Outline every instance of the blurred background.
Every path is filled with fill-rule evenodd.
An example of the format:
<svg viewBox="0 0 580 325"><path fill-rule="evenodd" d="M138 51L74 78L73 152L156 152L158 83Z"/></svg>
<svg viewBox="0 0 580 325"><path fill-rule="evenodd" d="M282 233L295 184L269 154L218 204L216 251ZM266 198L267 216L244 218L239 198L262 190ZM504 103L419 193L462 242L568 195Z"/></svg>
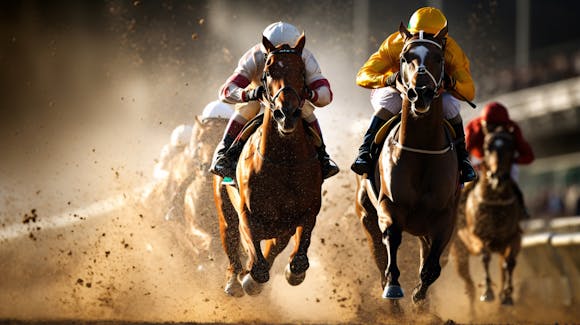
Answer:
<svg viewBox="0 0 580 325"><path fill-rule="evenodd" d="M531 285L521 287L521 297L537 296L558 307L565 304L564 318L578 320L576 307L580 296L580 266L577 254L579 218L567 218L580 215L580 31L577 18L580 2L569 0L473 0L405 1L201 0L189 1L151 0L49 1L35 0L0 0L0 251L0 269L7 279L25 279L20 282L0 279L0 298L14 303L0 305L0 317L30 315L33 308L40 318L63 315L102 317L126 312L130 317L168 320L195 319L185 312L201 305L213 321L232 314L227 308L223 312L209 303L190 282L197 277L213 295L220 281L207 281L192 266L188 254L177 264L178 252L151 241L164 235L155 224L163 218L147 211L123 212L84 209L80 218L75 211L116 195L126 198L133 190L149 183L162 146L168 142L172 130L179 124L191 124L207 103L216 99L220 85L230 76L243 52L260 40L263 29L272 22L286 20L306 32L306 45L316 56L334 91L334 102L317 111L329 152L343 170L340 174L324 183L324 199L317 241L313 241L314 258L322 259L306 287L307 306L303 300L288 301L286 285L272 311L273 319L293 304L308 317L349 319L339 311L357 310L365 299L378 298L380 294L371 293L360 283L375 283L375 270L362 272L362 264L374 269L354 211L354 176L349 169L372 112L368 90L354 84L358 69L386 38L419 7L429 5L441 8L448 18L449 31L469 57L476 86L476 110L463 103L464 123L479 114L486 102L499 101L508 107L510 116L519 123L536 154L536 161L519 169L519 179L533 218L541 223L525 228L528 234L538 233L526 241L528 261L522 264ZM23 224L31 218L46 219L58 214L84 221L83 226L58 225L50 231ZM465 311L465 305L448 303L447 289L457 287L457 277L443 274L442 307ZM544 311L531 304L520 311L522 319L529 321ZM564 219L573 220L559 224L576 235L555 239L556 222ZM21 235L10 237L13 223L26 227ZM319 308L328 291L333 308ZM98 307L85 281L91 277ZM46 297L45 292L62 292L62 298ZM242 314L237 302L230 302L234 314ZM556 242L563 247L557 255L550 245ZM90 214L106 216L88 221ZM348 263L350 257L358 257L357 263ZM135 264L142 273L134 277ZM342 259L348 265L332 265ZM121 300L133 288L140 289Z"/></svg>
<svg viewBox="0 0 580 325"><path fill-rule="evenodd" d="M509 108L511 117L522 125L525 136L531 141L538 159L533 165L521 168L521 183L535 216L556 216L578 214L580 143L579 113L580 32L575 15L580 8L580 3L566 0L456 1L315 1L143 1L139 0L71 1L25 1L11 0L0 3L0 153L1 197L10 196L10 206L20 207L17 200L35 198L52 201L68 195L67 203L82 202L87 191L92 199L120 184L144 182L142 174L148 174L160 149L174 126L193 120L207 102L217 99L217 90L233 70L241 54L259 39L264 27L276 20L289 21L305 31L309 48L316 54L324 73L331 82L336 99L331 105L318 111L324 129L335 129L332 124L356 126L352 137L357 138L372 111L368 102L369 91L356 86L354 81L357 70L388 34L396 30L400 21L406 22L416 8L427 5L437 6L447 14L450 33L460 44L470 59L476 85L478 109L472 110L465 104L464 119L469 120L490 100L500 100ZM354 146L345 156L343 167L347 166L355 151ZM335 135L328 134L329 147L336 147ZM350 123L362 119L363 123Z"/></svg>

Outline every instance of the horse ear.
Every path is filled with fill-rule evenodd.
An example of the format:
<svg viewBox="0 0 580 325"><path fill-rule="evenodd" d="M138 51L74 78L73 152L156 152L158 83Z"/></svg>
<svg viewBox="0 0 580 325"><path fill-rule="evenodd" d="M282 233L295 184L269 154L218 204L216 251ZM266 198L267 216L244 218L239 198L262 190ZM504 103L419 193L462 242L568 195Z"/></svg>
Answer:
<svg viewBox="0 0 580 325"><path fill-rule="evenodd" d="M305 36L303 32L302 34L295 44L294 48L297 52L301 54L303 49L304 49L305 43Z"/></svg>
<svg viewBox="0 0 580 325"><path fill-rule="evenodd" d="M442 40L447 36L448 31L448 27L446 26L438 32L434 37L435 39Z"/></svg>
<svg viewBox="0 0 580 325"><path fill-rule="evenodd" d="M404 25L403 22L400 23L399 32L403 38L405 40L412 37L412 35Z"/></svg>
<svg viewBox="0 0 580 325"><path fill-rule="evenodd" d="M199 115L196 115L194 120L197 125L201 125L202 123L200 118Z"/></svg>
<svg viewBox="0 0 580 325"><path fill-rule="evenodd" d="M262 42L262 43L267 52L269 53L275 50L275 46L264 36L263 35Z"/></svg>

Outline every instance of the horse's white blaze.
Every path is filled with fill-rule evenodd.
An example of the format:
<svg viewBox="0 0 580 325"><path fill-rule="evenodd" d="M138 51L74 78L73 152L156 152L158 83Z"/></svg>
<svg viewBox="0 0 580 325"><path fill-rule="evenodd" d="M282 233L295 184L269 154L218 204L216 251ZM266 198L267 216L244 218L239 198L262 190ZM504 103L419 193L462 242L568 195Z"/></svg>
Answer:
<svg viewBox="0 0 580 325"><path fill-rule="evenodd" d="M425 65L426 58L429 52L429 50L426 46L420 45L419 46L412 48L410 51L419 57L419 67L424 67Z"/></svg>

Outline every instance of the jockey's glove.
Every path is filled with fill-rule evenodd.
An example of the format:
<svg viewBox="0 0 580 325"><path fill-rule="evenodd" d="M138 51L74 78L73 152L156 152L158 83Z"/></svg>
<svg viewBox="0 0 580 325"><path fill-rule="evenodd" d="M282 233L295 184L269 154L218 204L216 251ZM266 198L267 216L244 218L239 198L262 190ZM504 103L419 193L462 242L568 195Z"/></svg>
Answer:
<svg viewBox="0 0 580 325"><path fill-rule="evenodd" d="M399 76L399 71L397 71L395 72L389 76L387 78L385 84L386 82L386 86L395 87L396 85L397 80Z"/></svg>
<svg viewBox="0 0 580 325"><path fill-rule="evenodd" d="M443 83L444 89L450 90L448 89L454 89L456 84L456 80L452 76L445 73L443 79Z"/></svg>
<svg viewBox="0 0 580 325"><path fill-rule="evenodd" d="M262 97L265 91L264 87L261 85L249 91L246 91L245 96L246 101L251 101L260 100Z"/></svg>

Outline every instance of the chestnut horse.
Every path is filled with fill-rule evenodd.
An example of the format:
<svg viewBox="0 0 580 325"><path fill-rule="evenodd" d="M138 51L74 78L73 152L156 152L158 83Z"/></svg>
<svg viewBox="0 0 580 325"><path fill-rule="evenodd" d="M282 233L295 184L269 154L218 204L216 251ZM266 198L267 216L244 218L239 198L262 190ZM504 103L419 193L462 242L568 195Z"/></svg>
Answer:
<svg viewBox="0 0 580 325"><path fill-rule="evenodd" d="M466 187L463 191L458 210L457 231L457 238L453 243L451 252L455 259L458 272L465 282L471 305L475 298L475 287L469 271L469 255L481 255L485 272L485 292L480 296L480 301L492 301L494 298L489 271L489 264L492 253L498 253L500 257L501 276L500 297L501 303L505 305L513 305L512 294L513 290L512 277L516 262L516 258L521 248L522 232L518 221L524 217L524 211L516 196L513 181L510 174L516 149L514 137L510 130L500 126L490 131L484 128L485 135L484 144L484 157L480 169L480 176L477 182Z"/></svg>
<svg viewBox="0 0 580 325"><path fill-rule="evenodd" d="M400 70L401 80L397 86L403 95L400 124L391 130L386 139L373 175L364 175L358 179L356 208L368 238L371 251L380 272L384 299L402 299L404 294L399 282L400 271L397 264L397 251L401 243L403 230L420 239L420 281L413 293L413 302L417 303L425 299L428 288L441 274L440 258L450 240L454 229L459 191L458 163L450 131L445 125L441 97L444 68L444 47L447 27L432 37L421 32L413 35L401 23L399 31L404 40Z"/></svg>
<svg viewBox="0 0 580 325"><path fill-rule="evenodd" d="M293 48L286 44L275 47L264 36L262 43L267 52L262 82L265 89L263 124L248 140L240 156L237 167L236 180L237 186L223 185L219 177L214 178L214 195L219 214L222 242L230 263L227 273L225 292L231 296L254 295L259 293L263 284L269 280L269 271L277 255L284 250L290 239L294 236L295 246L285 273L287 281L292 285L298 285L304 280L306 271L309 267L307 252L310 245L311 236L321 205L321 192L322 180L321 167L309 135L306 131L301 116L301 109L306 97L305 68L301 55L306 40L303 34ZM247 271L242 267L239 251L240 241L248 255ZM244 274L241 285L237 276ZM265 241L264 252L261 248L261 241Z"/></svg>

